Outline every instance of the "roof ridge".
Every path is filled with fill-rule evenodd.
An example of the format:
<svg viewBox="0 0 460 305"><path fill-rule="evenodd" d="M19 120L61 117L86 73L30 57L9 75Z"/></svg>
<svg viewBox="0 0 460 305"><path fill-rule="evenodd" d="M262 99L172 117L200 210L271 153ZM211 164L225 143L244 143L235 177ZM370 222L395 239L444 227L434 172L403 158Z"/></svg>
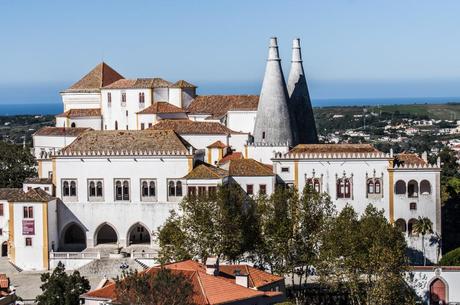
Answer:
<svg viewBox="0 0 460 305"><path fill-rule="evenodd" d="M198 271L193 271L196 272L197 279L200 286L201 291L205 299L208 304L212 304L211 303L205 291L204 286L201 279L200 274L200 272Z"/></svg>

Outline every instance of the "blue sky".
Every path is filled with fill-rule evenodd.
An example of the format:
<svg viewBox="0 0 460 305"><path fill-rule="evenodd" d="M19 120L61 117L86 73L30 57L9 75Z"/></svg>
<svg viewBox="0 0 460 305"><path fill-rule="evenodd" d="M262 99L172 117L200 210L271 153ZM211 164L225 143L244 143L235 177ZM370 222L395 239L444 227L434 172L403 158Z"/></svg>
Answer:
<svg viewBox="0 0 460 305"><path fill-rule="evenodd" d="M431 97L460 96L460 1L398 0L375 1L371 0L271 1L241 0L147 1L141 0L125 1L108 0L50 1L1 0L0 7L0 103L17 102L47 102L59 100L58 90L66 88L103 59L127 78L160 76L169 80L186 79L199 85L199 93L258 93L265 65L269 36L278 36L285 75L289 70L291 40L296 37L302 38L304 64L313 98Z"/></svg>

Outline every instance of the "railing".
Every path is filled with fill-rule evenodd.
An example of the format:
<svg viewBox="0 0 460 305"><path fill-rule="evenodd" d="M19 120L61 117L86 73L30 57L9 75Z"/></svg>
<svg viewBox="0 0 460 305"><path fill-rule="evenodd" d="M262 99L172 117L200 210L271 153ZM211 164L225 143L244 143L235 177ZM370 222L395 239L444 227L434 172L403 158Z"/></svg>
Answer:
<svg viewBox="0 0 460 305"><path fill-rule="evenodd" d="M50 252L50 259L99 259L102 257L101 256L100 252Z"/></svg>
<svg viewBox="0 0 460 305"><path fill-rule="evenodd" d="M157 251L151 252L146 252L132 251L131 254L131 258L134 259L154 259L158 258L158 253Z"/></svg>

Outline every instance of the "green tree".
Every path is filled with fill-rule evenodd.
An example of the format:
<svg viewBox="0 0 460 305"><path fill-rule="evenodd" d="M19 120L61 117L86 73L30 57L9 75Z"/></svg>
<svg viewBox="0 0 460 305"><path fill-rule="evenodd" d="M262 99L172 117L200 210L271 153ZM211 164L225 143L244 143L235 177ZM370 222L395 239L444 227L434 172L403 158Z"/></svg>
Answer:
<svg viewBox="0 0 460 305"><path fill-rule="evenodd" d="M179 214L172 213L164 225L158 229L157 235L160 245L172 245L168 247L161 247L160 256L163 262L170 261L182 257L193 257L198 258L205 262L208 257L215 256L235 261L245 253L252 250L258 239L258 220L255 202L245 194L243 190L236 184L230 184L219 187L216 196L189 196L183 199L179 205Z"/></svg>
<svg viewBox="0 0 460 305"><path fill-rule="evenodd" d="M431 220L427 217L422 217L420 215L414 225L414 232L418 233L422 235L422 249L424 260L424 266L426 265L425 246L425 236L428 234L432 234L433 232L433 224Z"/></svg>
<svg viewBox="0 0 460 305"><path fill-rule="evenodd" d="M41 275L41 282L43 283L40 287L43 293L35 298L38 305L79 305L79 296L90 289L89 281L80 275L78 271L74 271L71 275L65 272L65 267L60 261L52 273L45 273Z"/></svg>
<svg viewBox="0 0 460 305"><path fill-rule="evenodd" d="M442 266L460 266L460 248L453 249L455 250L450 251L444 255L443 256L440 261L439 264Z"/></svg>
<svg viewBox="0 0 460 305"><path fill-rule="evenodd" d="M0 187L21 187L25 178L36 176L35 161L34 157L28 148L24 148L20 145L10 144L0 141Z"/></svg>
<svg viewBox="0 0 460 305"><path fill-rule="evenodd" d="M170 270L162 268L156 272L147 272L139 273L136 271L127 272L123 277L116 280L116 302L122 305L193 305L193 289L192 285L185 275L180 272L173 272Z"/></svg>
<svg viewBox="0 0 460 305"><path fill-rule="evenodd" d="M405 282L405 274L408 270L407 260L405 255L406 245L403 235L393 226L387 220L383 213L370 204L360 218L351 206L347 205L338 216L332 219L329 227L329 231L325 238L320 250L321 258L316 266L321 282L337 289L344 289L349 293L352 304L370 305L375 304L385 305L396 304L413 304L416 298Z"/></svg>

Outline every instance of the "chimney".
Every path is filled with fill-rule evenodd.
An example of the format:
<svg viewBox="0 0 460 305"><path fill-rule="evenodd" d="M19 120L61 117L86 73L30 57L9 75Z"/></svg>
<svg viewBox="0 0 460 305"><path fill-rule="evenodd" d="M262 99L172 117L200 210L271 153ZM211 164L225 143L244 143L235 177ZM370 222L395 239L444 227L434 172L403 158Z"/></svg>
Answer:
<svg viewBox="0 0 460 305"><path fill-rule="evenodd" d="M249 288L249 281L248 274L245 274L240 271L242 270L235 270L234 274L235 276L235 282L236 284L244 287Z"/></svg>
<svg viewBox="0 0 460 305"><path fill-rule="evenodd" d="M302 62L300 38L293 39L292 50L291 69L289 75L287 88L289 96L289 108L291 119L294 123L295 129L293 133L296 141L301 144L313 144L318 143L318 139L314 116L305 75Z"/></svg>
<svg viewBox="0 0 460 305"><path fill-rule="evenodd" d="M259 100L258 108L253 135L255 143L262 143L270 144L279 143L287 141L293 145L293 136L288 106L288 97L286 85L281 65L278 49L277 38L272 36L269 45L269 50L268 59L266 64L266 68Z"/></svg>
<svg viewBox="0 0 460 305"><path fill-rule="evenodd" d="M218 275L219 271L219 259L216 257L211 257L207 259L206 264L206 273L210 275Z"/></svg>

